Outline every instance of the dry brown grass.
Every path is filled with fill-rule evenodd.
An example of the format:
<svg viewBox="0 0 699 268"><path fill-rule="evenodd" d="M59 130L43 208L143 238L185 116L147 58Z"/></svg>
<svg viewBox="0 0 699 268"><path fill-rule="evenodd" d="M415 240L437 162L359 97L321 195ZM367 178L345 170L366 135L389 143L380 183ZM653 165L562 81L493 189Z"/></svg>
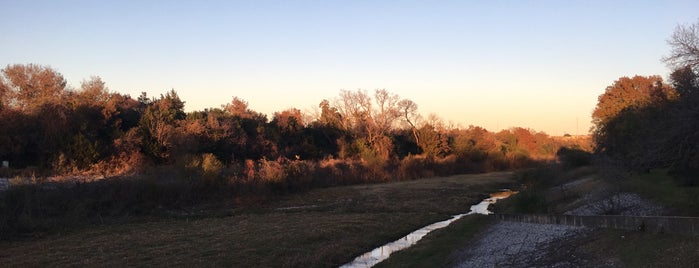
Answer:
<svg viewBox="0 0 699 268"><path fill-rule="evenodd" d="M245 267L324 267L341 265L361 253L403 236L413 230L456 213L464 212L486 194L512 184L510 172L476 175L465 175L403 182L318 189L302 194L290 195L256 208L234 211L232 216L191 220L184 219L113 226L99 226L39 239L0 243L0 262L5 266L208 266Z"/></svg>

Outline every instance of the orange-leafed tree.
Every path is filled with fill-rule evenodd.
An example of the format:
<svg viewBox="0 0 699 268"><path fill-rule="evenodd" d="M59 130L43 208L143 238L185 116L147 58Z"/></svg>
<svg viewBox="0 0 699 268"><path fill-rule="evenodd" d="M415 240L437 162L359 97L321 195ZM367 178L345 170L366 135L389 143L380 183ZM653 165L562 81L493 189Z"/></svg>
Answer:
<svg viewBox="0 0 699 268"><path fill-rule="evenodd" d="M668 135L667 130L671 129L670 121L660 119L665 115L669 116L668 105L678 98L678 94L673 87L667 84L658 76L636 76L632 78L623 77L616 81L600 95L598 103L592 115L594 126L593 136L597 152L603 152L618 159L622 159L627 165L641 168L669 161L666 159L660 159L670 154L658 150L664 148Z"/></svg>
<svg viewBox="0 0 699 268"><path fill-rule="evenodd" d="M593 121L596 129L603 127L605 123L617 116L624 110L629 109L640 109L669 100L677 98L677 93L672 87L665 83L663 83L663 79L659 76L635 76L631 78L627 77L621 77L605 89L605 92L598 97L598 103L592 114Z"/></svg>
<svg viewBox="0 0 699 268"><path fill-rule="evenodd" d="M10 90L8 85L6 81L5 80L4 76L0 75L0 111L4 110L5 108L9 106L10 96Z"/></svg>
<svg viewBox="0 0 699 268"><path fill-rule="evenodd" d="M12 91L11 96L15 98L11 103L24 112L36 112L42 105L52 103L60 103L65 93L67 83L63 76L55 70L50 67L32 64L25 65L19 64L9 65L2 71L6 78L7 83L3 83L8 91Z"/></svg>
<svg viewBox="0 0 699 268"><path fill-rule="evenodd" d="M276 125L283 132L287 132L292 133L301 131L304 126L303 121L303 116L300 110L295 108L291 108L280 112L275 112L272 120L272 124Z"/></svg>

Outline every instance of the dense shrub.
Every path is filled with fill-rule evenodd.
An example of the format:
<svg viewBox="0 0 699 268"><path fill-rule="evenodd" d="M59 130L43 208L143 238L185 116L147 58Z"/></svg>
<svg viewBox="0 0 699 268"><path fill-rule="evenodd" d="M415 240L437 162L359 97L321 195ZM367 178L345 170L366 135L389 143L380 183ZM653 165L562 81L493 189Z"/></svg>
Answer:
<svg viewBox="0 0 699 268"><path fill-rule="evenodd" d="M191 184L184 180L159 180L148 178L135 179L114 178L107 180L88 182L56 183L43 183L18 185L0 193L0 237L5 238L22 233L70 228L82 225L124 220L136 216L152 215L156 211L165 212L184 208L207 200L211 200L218 195L209 188L204 192L201 187Z"/></svg>
<svg viewBox="0 0 699 268"><path fill-rule="evenodd" d="M564 173L564 168L557 164L548 164L534 168L521 171L516 174L516 177L523 187L518 194L505 202L512 204L513 213L550 213L554 205L550 203L551 201L547 200L547 189L565 179Z"/></svg>
<svg viewBox="0 0 699 268"><path fill-rule="evenodd" d="M573 148L561 147L556 154L558 158L558 160L569 167L579 167L586 166L592 164L592 154L578 148Z"/></svg>

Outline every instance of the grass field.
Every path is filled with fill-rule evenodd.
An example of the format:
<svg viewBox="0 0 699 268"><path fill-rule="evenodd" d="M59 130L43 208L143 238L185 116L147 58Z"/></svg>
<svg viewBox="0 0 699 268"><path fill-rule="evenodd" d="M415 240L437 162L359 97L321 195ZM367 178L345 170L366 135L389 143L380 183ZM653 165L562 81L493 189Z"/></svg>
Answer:
<svg viewBox="0 0 699 268"><path fill-rule="evenodd" d="M484 229L495 220L484 215L476 215L467 216L454 222L450 225L442 229L439 229L427 235L419 242L415 245L411 247L393 254L387 260L376 265L375 268L392 267L400 267L404 268L411 267L447 267L455 265L454 261L456 256L453 254L458 254L458 250L465 248L478 232Z"/></svg>
<svg viewBox="0 0 699 268"><path fill-rule="evenodd" d="M660 169L654 170L647 173L635 174L628 178L624 186L635 192L637 192L645 197L653 200L667 207L671 208L670 214L676 216L699 216L699 186L679 186L676 180L668 174L668 170Z"/></svg>
<svg viewBox="0 0 699 268"><path fill-rule="evenodd" d="M605 259L622 264L622 267L696 267L699 263L699 239L695 236L690 236L656 233L615 230L606 230L602 229L596 231L586 239L571 243L578 246L578 253L590 255L593 259Z"/></svg>
<svg viewBox="0 0 699 268"><path fill-rule="evenodd" d="M514 184L512 173L502 172L476 175L464 175L391 183L317 189L306 193L284 196L257 206L238 209L222 214L227 216L174 219L119 225L96 226L40 238L0 243L0 262L5 266L215 266L240 267L319 267L338 266L375 247L399 238L416 229L433 222L446 219L455 214L467 211L471 205L480 201L486 194Z"/></svg>
<svg viewBox="0 0 699 268"><path fill-rule="evenodd" d="M699 259L699 237L673 234L605 229L594 229L584 234L549 244L540 249L547 256L527 265L539 267L561 267L560 261L570 261L567 266L584 267L698 267ZM587 178L599 175L591 167L556 173L536 172L530 173L541 179L548 175L557 181L551 185L566 183L576 179L582 179L575 190L567 190L567 193L558 192L561 188L544 187L533 193L522 193L498 203L494 206L502 211L521 212L516 210L519 203L535 201L536 211L552 211L562 213L567 204L593 190L606 191L604 187L618 191L619 186L624 191L636 192L669 208L671 213L692 216L697 216L697 187L678 186L665 170L658 170L647 173L633 175L623 181L610 183ZM449 226L431 233L413 247L393 254L387 261L380 263L375 267L447 267L453 264L455 254L472 243L474 234L488 226L492 219L483 216L462 218Z"/></svg>

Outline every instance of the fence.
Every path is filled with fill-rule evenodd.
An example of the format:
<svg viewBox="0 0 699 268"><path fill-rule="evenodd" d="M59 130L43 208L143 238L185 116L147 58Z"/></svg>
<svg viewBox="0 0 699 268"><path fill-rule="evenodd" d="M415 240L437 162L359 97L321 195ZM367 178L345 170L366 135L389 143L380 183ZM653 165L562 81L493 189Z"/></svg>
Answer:
<svg viewBox="0 0 699 268"><path fill-rule="evenodd" d="M644 216L626 216L604 215L588 216L566 215L517 214L495 214L494 216L499 220L529 223L548 224L556 224L596 228L607 228L627 230L637 230L661 233L669 233L691 235L699 235L699 218L695 217Z"/></svg>

